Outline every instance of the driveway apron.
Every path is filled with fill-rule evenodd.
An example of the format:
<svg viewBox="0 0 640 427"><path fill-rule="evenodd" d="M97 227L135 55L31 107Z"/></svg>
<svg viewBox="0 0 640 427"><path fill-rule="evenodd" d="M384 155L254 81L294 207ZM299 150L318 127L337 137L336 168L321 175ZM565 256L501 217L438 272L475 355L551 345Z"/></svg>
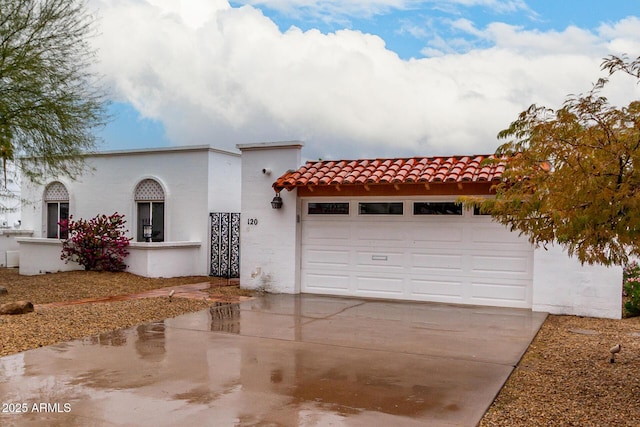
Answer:
<svg viewBox="0 0 640 427"><path fill-rule="evenodd" d="M348 426L394 425L475 426L499 391L544 321L546 314L528 310L301 295L267 295L236 304L217 303L208 310L0 358L0 426L80 425L111 426Z"/></svg>

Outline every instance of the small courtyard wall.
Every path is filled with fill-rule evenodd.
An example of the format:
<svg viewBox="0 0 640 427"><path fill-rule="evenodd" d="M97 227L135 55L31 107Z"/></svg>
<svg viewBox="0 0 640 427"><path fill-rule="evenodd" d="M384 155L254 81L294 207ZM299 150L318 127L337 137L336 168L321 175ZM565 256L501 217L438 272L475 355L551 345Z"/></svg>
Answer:
<svg viewBox="0 0 640 427"><path fill-rule="evenodd" d="M17 241L19 245L20 256L19 271L20 275L35 275L58 272L78 270L84 270L82 266L75 262L66 263L60 259L62 248L62 242L56 239L38 238L19 238Z"/></svg>
<svg viewBox="0 0 640 427"><path fill-rule="evenodd" d="M149 277L170 277L194 275L194 272L199 270L198 259L198 254L203 244L190 242L157 242L153 243L135 242L129 246L130 255L124 260L128 266L127 271L140 276Z"/></svg>
<svg viewBox="0 0 640 427"><path fill-rule="evenodd" d="M272 209L270 204L275 195L272 185L275 179L288 170L300 167L302 142L280 142L237 145L242 153L242 177L241 260L240 284L244 288L254 289L263 287L270 292L285 293L300 293L299 270L299 253L300 225L298 219L300 206L295 192L283 191L280 195L283 201L282 209Z"/></svg>
<svg viewBox="0 0 640 427"><path fill-rule="evenodd" d="M13 229L9 228L0 229L0 267L18 267L19 259L19 247L18 238L31 237L33 232L29 230Z"/></svg>
<svg viewBox="0 0 640 427"><path fill-rule="evenodd" d="M548 313L619 319L622 314L622 268L618 266L607 267L600 265L582 265L576 257L569 257L565 250L558 246L549 245L546 249L537 247L534 252L534 275L532 309Z"/></svg>

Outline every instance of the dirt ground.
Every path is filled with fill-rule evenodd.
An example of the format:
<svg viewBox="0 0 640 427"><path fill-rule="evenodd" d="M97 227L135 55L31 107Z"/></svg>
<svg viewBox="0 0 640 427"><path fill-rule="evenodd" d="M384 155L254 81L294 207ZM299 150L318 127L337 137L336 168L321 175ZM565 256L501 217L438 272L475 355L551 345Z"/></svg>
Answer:
<svg viewBox="0 0 640 427"><path fill-rule="evenodd" d="M497 426L637 426L640 415L640 318L611 320L565 316L549 316L528 350L480 423L482 427ZM169 304L166 297L158 297L115 302L73 305L54 308L39 309L26 315L0 316L0 356L144 323L204 309L210 304L202 300L175 298ZM138 293L148 290L184 284L211 282L210 294L227 300L251 294L230 281L201 276L166 279L143 278L126 273L73 272L34 276L20 276L15 269L0 269L0 287L8 288L8 295L0 295L0 303L27 299L35 304ZM619 342L623 349L611 364L609 349Z"/></svg>

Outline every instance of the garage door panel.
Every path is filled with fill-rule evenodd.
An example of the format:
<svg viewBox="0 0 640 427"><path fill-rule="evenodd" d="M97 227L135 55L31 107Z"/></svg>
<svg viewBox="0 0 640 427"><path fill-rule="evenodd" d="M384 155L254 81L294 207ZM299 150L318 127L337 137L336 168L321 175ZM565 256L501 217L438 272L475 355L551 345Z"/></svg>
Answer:
<svg viewBox="0 0 640 427"><path fill-rule="evenodd" d="M355 280L356 286L356 293L363 293L368 296L391 297L396 298L404 294L404 280L400 278L394 277L366 276L357 276Z"/></svg>
<svg viewBox="0 0 640 427"><path fill-rule="evenodd" d="M496 223L489 225L484 225L470 227L470 231L471 237L470 242L471 246L478 249L487 248L494 248L498 245L504 249L529 251L530 245L528 241L517 233L511 232L502 225Z"/></svg>
<svg viewBox="0 0 640 427"><path fill-rule="evenodd" d="M356 249L355 257L357 269L380 271L396 270L400 271L404 269L404 260L405 256L404 252L390 252L386 251L384 252L364 251Z"/></svg>
<svg viewBox="0 0 640 427"><path fill-rule="evenodd" d="M351 278L348 274L329 274L321 272L308 271L305 275L303 282L304 287L309 291L323 292L330 291L337 291L341 290L345 292L349 291Z"/></svg>
<svg viewBox="0 0 640 427"><path fill-rule="evenodd" d="M443 242L450 244L460 244L463 240L464 229L459 225L453 226L431 223L415 223L415 222L408 225L411 229L410 237L415 247L432 247Z"/></svg>
<svg viewBox="0 0 640 427"><path fill-rule="evenodd" d="M317 217L304 217L302 227L301 275L303 292L383 298L516 307L531 307L533 248L526 240L509 231L500 224L488 222L486 217L475 217L467 213L462 216L441 218L406 215L394 217L377 217L374 221L355 215L327 220Z"/></svg>
<svg viewBox="0 0 640 427"><path fill-rule="evenodd" d="M530 270L530 261L527 257L521 256L512 256L495 254L497 255L493 255L471 256L471 273L498 274L507 274L515 276L525 274L529 274Z"/></svg>
<svg viewBox="0 0 640 427"><path fill-rule="evenodd" d="M413 241L409 241L405 244L405 248L412 252L429 253L437 254L440 253L460 253L463 243L457 242L435 242Z"/></svg>
<svg viewBox="0 0 640 427"><path fill-rule="evenodd" d="M460 274L463 270L463 256L459 254L420 253L410 253L411 264L410 267L412 272L426 274L434 273L449 274Z"/></svg>
<svg viewBox="0 0 640 427"><path fill-rule="evenodd" d="M353 235L355 236L354 240L351 244L358 246L403 247L406 243L406 236L403 230L393 229L382 227L377 223L362 222L358 223L353 223Z"/></svg>
<svg viewBox="0 0 640 427"><path fill-rule="evenodd" d="M412 278L410 281L410 289L411 295L419 296L423 299L426 297L432 297L436 300L440 301L444 297L455 300L461 300L462 288L462 282L458 281L444 280L444 278L434 279L424 279Z"/></svg>
<svg viewBox="0 0 640 427"><path fill-rule="evenodd" d="M471 297L476 301L486 303L490 301L495 305L511 304L515 302L519 302L526 301L527 292L527 286L526 282L519 282L509 281L501 283L495 280L488 283L476 282L471 282Z"/></svg>
<svg viewBox="0 0 640 427"><path fill-rule="evenodd" d="M329 244L330 245L334 245L338 244L349 245L351 240L350 231L351 228L349 223L333 221L325 222L318 222L310 221L306 223L302 233L302 241L308 246Z"/></svg>
<svg viewBox="0 0 640 427"><path fill-rule="evenodd" d="M320 267L327 268L347 268L350 264L350 254L349 250L343 250L332 248L312 248L306 249L305 266L307 268L316 268Z"/></svg>

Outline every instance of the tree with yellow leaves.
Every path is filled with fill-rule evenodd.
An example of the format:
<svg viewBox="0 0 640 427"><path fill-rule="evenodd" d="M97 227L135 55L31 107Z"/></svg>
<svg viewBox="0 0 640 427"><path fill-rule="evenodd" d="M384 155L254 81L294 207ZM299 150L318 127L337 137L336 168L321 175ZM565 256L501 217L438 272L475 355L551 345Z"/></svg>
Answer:
<svg viewBox="0 0 640 427"><path fill-rule="evenodd" d="M630 255L640 256L640 101L635 100L623 107L614 107L602 94L602 90L609 82L609 77L615 73L625 73L640 81L640 57L634 60L612 56L603 61L601 69L609 73L607 77L599 79L589 92L567 98L561 108L556 110L533 105L525 111L506 129L500 132L498 137L507 141L497 149L496 155L507 164L502 181L495 186L495 198L485 200L468 198L464 202L475 205L512 230L521 232L535 245L558 243L584 263L609 265L626 263Z"/></svg>

